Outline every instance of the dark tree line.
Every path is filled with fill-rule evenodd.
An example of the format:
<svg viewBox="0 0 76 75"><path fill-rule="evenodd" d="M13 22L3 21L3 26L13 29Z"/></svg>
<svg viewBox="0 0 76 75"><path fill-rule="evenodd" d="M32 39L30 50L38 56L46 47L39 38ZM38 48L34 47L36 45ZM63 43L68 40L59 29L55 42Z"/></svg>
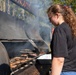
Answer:
<svg viewBox="0 0 76 75"><path fill-rule="evenodd" d="M67 5L71 7L76 14L76 0L53 0L53 3L56 4L58 3L61 4Z"/></svg>

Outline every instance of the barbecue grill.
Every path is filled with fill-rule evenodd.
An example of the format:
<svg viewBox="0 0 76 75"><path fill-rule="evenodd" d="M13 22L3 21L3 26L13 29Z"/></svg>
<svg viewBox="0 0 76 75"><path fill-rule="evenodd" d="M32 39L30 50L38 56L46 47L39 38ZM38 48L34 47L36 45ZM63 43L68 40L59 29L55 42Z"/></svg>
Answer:
<svg viewBox="0 0 76 75"><path fill-rule="evenodd" d="M19 42L16 40L11 42L10 40L7 42L6 43L7 39L4 43L4 40L2 43L5 47L7 50L7 51L10 55L9 58L10 56L10 61L11 75L49 75L50 68L51 62L51 56L48 56L47 58L48 52L49 51L43 50L42 48L38 48L40 47L35 43L37 43L36 39L35 41L31 40L31 43L28 39L28 41L23 40L23 42L21 39L21 43L19 40ZM28 48L24 46L28 43L29 45L28 44L29 47ZM46 47L45 45L45 49L48 49ZM14 47L18 46L17 47L17 48ZM41 57L45 56L44 57L44 58ZM11 48L11 52L10 50ZM47 56L46 54L47 52ZM18 50L19 49L21 50ZM15 52L12 52L13 51Z"/></svg>
<svg viewBox="0 0 76 75"><path fill-rule="evenodd" d="M34 30L35 27L32 27L32 25L28 25L28 24L21 20L11 16L5 13L1 12L0 13L0 75L47 75L49 74L50 66L51 59L45 60L47 59L43 60L45 59L39 59L40 56L41 58L41 56L46 54L49 53L49 50L47 45L41 37L38 30L36 29ZM10 68L11 70L11 74L9 74L10 72ZM46 63L42 63L46 61L47 61ZM10 65L9 63L10 60Z"/></svg>
<svg viewBox="0 0 76 75"><path fill-rule="evenodd" d="M11 67L12 68L12 72L11 75L49 75L49 71L50 71L50 65L51 65L51 57L49 56L50 58L48 60L46 56L45 58L42 58L42 56L44 56L46 54L38 56L35 55L35 56L31 57L33 55L26 57L26 59L22 57L22 58L21 57L17 57L13 59L13 61L11 61L11 64L12 66ZM22 62L19 62L21 60ZM13 63L14 65L12 65ZM19 59L21 59L19 60ZM15 60L17 60L15 61ZM14 61L14 63L13 62ZM17 62L17 61L19 61ZM50 54L51 55L51 54ZM15 64L14 63L15 63ZM14 67L13 67L14 66Z"/></svg>

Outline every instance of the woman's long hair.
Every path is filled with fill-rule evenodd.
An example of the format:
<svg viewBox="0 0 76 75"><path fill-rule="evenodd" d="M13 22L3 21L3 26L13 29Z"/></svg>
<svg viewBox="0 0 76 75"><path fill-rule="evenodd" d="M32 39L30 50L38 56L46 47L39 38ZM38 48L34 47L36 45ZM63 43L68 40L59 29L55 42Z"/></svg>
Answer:
<svg viewBox="0 0 76 75"><path fill-rule="evenodd" d="M49 7L47 11L48 15L52 14L61 13L66 23L69 24L69 25L71 29L73 37L74 36L76 36L76 16L72 10L71 7L69 7L64 5L54 4L56 5L51 5L51 7Z"/></svg>

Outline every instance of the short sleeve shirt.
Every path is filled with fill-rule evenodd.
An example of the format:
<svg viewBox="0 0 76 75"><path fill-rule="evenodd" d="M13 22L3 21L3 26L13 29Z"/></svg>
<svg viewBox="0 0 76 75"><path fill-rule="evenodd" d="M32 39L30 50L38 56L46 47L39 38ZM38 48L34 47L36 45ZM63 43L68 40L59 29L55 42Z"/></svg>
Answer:
<svg viewBox="0 0 76 75"><path fill-rule="evenodd" d="M55 28L52 39L51 43L52 55L56 57L64 57L68 56L67 42L67 38L66 40L67 36L66 38L66 32L64 27L66 23L62 23L62 24ZM66 26L67 26L67 25L66 24Z"/></svg>
<svg viewBox="0 0 76 75"><path fill-rule="evenodd" d="M51 44L52 56L53 57L64 57L65 59L64 68L63 66L63 71L73 71L71 70L76 71L76 40L74 40L72 36L71 29L68 24L64 22L65 23L63 23L55 28L52 38ZM72 66L69 66L70 65Z"/></svg>

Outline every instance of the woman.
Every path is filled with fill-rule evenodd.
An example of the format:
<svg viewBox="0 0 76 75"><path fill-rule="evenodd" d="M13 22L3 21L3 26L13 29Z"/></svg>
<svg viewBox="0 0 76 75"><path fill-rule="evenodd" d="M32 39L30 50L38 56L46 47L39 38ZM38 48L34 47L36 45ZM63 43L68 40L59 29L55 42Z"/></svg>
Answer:
<svg viewBox="0 0 76 75"><path fill-rule="evenodd" d="M62 5L56 4L55 5L51 5L48 9L48 11L47 11L50 22L54 25L55 25L55 29L54 30L52 39L51 43L52 57L52 62L51 75L76 75L76 18L74 13L70 7Z"/></svg>

